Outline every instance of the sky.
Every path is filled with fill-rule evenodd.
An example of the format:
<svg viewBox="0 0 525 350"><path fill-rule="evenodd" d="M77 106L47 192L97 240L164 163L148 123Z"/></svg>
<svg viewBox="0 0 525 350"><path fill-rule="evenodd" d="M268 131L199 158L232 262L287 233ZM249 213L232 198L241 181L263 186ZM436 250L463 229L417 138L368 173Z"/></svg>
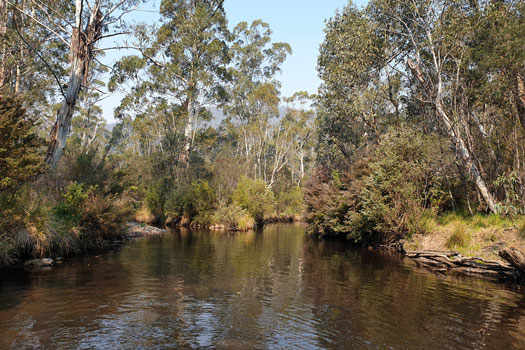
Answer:
<svg viewBox="0 0 525 350"><path fill-rule="evenodd" d="M341 9L349 2L346 0L225 0L225 8L230 27L232 28L239 22L244 21L251 22L257 19L261 19L269 24L273 32L272 39L276 42L286 42L291 45L293 52L282 66L282 71L279 78L282 84L282 96L289 96L298 91L304 90L315 94L320 83L317 73L316 66L319 46L324 38L325 21L334 15L337 9ZM158 17L157 13L161 0L156 0L149 3L128 18L133 22L148 22L155 21ZM121 96L115 93L100 104L104 112L104 116L109 122L113 122L113 110L119 104ZM124 53L120 52L113 52L107 55L104 63L111 65ZM355 5L362 6L367 0L354 0Z"/></svg>

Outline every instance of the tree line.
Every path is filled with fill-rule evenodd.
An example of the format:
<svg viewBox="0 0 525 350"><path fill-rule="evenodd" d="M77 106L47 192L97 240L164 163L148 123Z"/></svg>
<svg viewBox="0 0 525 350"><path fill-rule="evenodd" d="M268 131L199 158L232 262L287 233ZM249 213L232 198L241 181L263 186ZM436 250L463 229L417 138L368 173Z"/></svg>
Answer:
<svg viewBox="0 0 525 350"><path fill-rule="evenodd" d="M303 213L302 187L313 166L315 155L315 114L313 97L303 91L287 97L282 96L278 74L291 49L290 44L273 41L270 26L260 20L230 26L221 0L161 0L158 23L133 23L125 18L141 7L142 1L77 0L70 2L47 0L1 0L1 42L2 114L2 156L2 202L6 219L2 221L2 260L7 261L26 256L44 254L67 254L98 247L119 236L127 219L163 225L185 225L245 230L273 220L293 220ZM103 117L103 100L117 92L123 97L115 112L116 125L108 126ZM108 50L119 50L124 54L112 67L103 62ZM16 160L13 149L23 150L32 159ZM115 46L107 45L110 39L119 38Z"/></svg>
<svg viewBox="0 0 525 350"><path fill-rule="evenodd" d="M388 239L405 234L425 231L424 218L452 210L473 214L480 212L514 216L525 213L525 98L524 75L525 61L523 16L525 5L523 1L502 1L422 0L417 1L371 0L366 7L358 8L351 3L327 22L324 41L321 46L318 64L322 85L319 91L319 134L317 169L320 175L313 179L307 195L311 223L323 234L348 234L358 241L365 238Z"/></svg>

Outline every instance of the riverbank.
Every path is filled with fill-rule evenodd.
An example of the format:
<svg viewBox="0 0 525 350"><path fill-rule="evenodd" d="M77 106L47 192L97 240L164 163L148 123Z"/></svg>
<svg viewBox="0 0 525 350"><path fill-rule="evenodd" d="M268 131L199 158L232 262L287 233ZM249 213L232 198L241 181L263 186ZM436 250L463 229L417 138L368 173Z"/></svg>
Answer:
<svg viewBox="0 0 525 350"><path fill-rule="evenodd" d="M87 248L81 251L72 251L68 254L43 254L40 256L23 256L11 261L11 263L0 266L1 269L18 269L22 268L29 269L44 269L49 268L55 265L63 263L65 258L71 258L77 256L82 256L106 252L120 247L127 242L141 238L159 236L168 232L167 230L137 222L127 222L125 231L120 234L114 235L112 239L107 239L97 243L96 247Z"/></svg>
<svg viewBox="0 0 525 350"><path fill-rule="evenodd" d="M525 282L525 270L520 262L520 252L525 252L525 234L523 224L523 218L509 219L496 216L481 216L463 217L456 214L449 214L442 217L429 220L428 224L428 232L411 236L400 241L404 255L417 265L438 273L469 275L482 277L497 281Z"/></svg>

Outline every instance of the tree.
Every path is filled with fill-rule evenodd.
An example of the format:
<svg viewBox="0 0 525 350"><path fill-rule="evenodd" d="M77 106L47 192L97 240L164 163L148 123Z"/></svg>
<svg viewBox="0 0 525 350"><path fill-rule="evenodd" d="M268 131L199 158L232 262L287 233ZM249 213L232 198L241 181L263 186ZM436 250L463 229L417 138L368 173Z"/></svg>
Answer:
<svg viewBox="0 0 525 350"><path fill-rule="evenodd" d="M86 84L90 71L90 67L99 49L97 46L102 38L119 34L115 31L122 27L122 16L129 12L140 0L95 0L91 2L87 0L75 0L74 17L72 21L64 20L72 29L67 29L60 25L56 26L57 22L56 17L63 19L61 12L54 10L51 6L43 13L47 16L40 18L28 13L24 8L20 8L15 4L8 2L8 4L53 35L55 39L69 47L69 81L65 90L60 86L63 97L63 101L57 113L56 120L50 134L50 140L46 160L51 166L55 167L64 151L71 127L71 121L79 94Z"/></svg>
<svg viewBox="0 0 525 350"><path fill-rule="evenodd" d="M27 116L21 102L11 97L0 96L0 194L7 197L12 195L19 189L21 185L28 182L43 171L45 167L42 149L44 142L36 133L36 125L35 120Z"/></svg>
<svg viewBox="0 0 525 350"><path fill-rule="evenodd" d="M179 155L180 164L187 166L195 134L195 128L199 119L210 117L207 108L214 103L218 103L224 98L223 83L227 77L226 65L229 61L227 42L229 36L222 0L199 1L195 0L163 0L160 7L161 23L160 28L140 26L136 28L135 36L139 44L132 46L140 51L141 55L124 57L116 66L117 73L112 80L113 87L133 79L135 83L132 93L122 102L120 113L131 113L135 107L147 101L153 111L164 120L165 129L160 131L162 136L175 135L181 123L183 127L182 145ZM139 109L135 116L145 116L144 109Z"/></svg>
<svg viewBox="0 0 525 350"><path fill-rule="evenodd" d="M320 92L319 155L325 164L341 164L366 151L389 126L398 126L403 122L415 124L426 133L437 132L447 136L453 146L465 176L472 181L490 212L506 211L501 202L523 191L523 175L518 175L523 167L520 92L520 78L523 71L523 32L521 28L523 4L513 1L488 1L445 0L411 1L373 0L362 10L350 5L328 22L325 41L320 48L319 71L323 82ZM497 189L497 180L500 176L512 182L513 191ZM496 116L506 116L498 123ZM511 138L512 144L503 141Z"/></svg>
<svg viewBox="0 0 525 350"><path fill-rule="evenodd" d="M279 150L279 155L274 159L272 175L268 173L269 164L273 161L268 159L272 136L283 136L275 126L280 118L279 105L280 101L279 92L280 84L275 78L291 49L290 44L271 41L271 31L267 23L258 20L250 24L243 22L239 23L233 30L233 42L231 47L232 63L230 70L233 82L228 86L229 98L229 103L225 105L224 111L239 129L239 152L245 160L251 163L254 177L265 180L269 186L273 185L273 181L276 171L282 168L286 149Z"/></svg>

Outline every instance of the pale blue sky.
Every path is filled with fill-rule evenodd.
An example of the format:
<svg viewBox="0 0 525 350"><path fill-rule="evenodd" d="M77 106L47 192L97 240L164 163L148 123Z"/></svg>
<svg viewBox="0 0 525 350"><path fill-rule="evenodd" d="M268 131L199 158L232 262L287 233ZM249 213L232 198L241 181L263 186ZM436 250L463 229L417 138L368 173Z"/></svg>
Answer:
<svg viewBox="0 0 525 350"><path fill-rule="evenodd" d="M261 19L269 24L273 32L273 40L287 42L292 46L293 53L284 64L279 78L282 83L282 95L288 96L299 90L305 90L311 93L315 93L319 84L319 80L317 76L316 65L319 46L324 36L323 30L325 25L325 20L333 16L337 10L345 6L349 0L225 0L225 7L230 27L241 21L250 22L257 19ZM150 22L159 17L154 13L158 8L161 0L156 0L148 4L145 12L138 12L131 17L134 22ZM115 94L101 103L105 117L108 121L113 121L113 110L118 104L120 100L120 94ZM115 52L108 55L105 61L106 64L113 64L119 55ZM353 2L362 6L367 0L358 0Z"/></svg>

